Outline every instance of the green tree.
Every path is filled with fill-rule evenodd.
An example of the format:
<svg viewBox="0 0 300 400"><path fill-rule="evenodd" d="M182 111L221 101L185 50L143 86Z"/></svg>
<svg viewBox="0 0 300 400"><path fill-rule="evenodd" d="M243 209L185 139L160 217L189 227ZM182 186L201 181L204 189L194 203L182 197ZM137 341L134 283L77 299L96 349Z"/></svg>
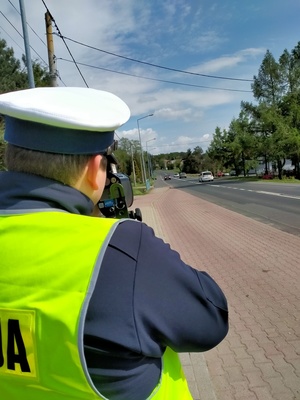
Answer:
<svg viewBox="0 0 300 400"><path fill-rule="evenodd" d="M21 67L21 62L14 57L14 52L12 48L8 47L6 42L4 39L0 39L0 94L28 88L28 76L25 67ZM35 82L35 86L37 87L50 85L50 76L46 69L41 66L37 61L33 61L32 65ZM0 116L0 169L4 169L3 162L4 146L3 133L3 120ZM21 58L25 65L25 55Z"/></svg>
<svg viewBox="0 0 300 400"><path fill-rule="evenodd" d="M21 69L21 65L20 61L15 58L13 49L8 47L4 39L0 39L0 93L4 93L8 92L22 89L27 87L26 83L27 81L27 74Z"/></svg>
<svg viewBox="0 0 300 400"><path fill-rule="evenodd" d="M195 160L198 170L197 172L199 172L203 170L203 160L204 154L203 150L200 146L196 146L193 151L193 153L192 153L195 158Z"/></svg>
<svg viewBox="0 0 300 400"><path fill-rule="evenodd" d="M231 121L228 131L227 140L229 142L227 147L231 150L227 162L226 167L233 166L237 174L240 172L240 168L243 172L245 177L249 169L254 167L257 162L253 161L256 157L256 139L253 133L251 123L247 114L244 110L241 110L238 118Z"/></svg>
<svg viewBox="0 0 300 400"><path fill-rule="evenodd" d="M278 104L281 99L284 92L284 84L283 77L279 63L276 62L269 50L266 53L261 65L259 69L258 76L254 76L253 80L252 89L254 97L260 102L270 105Z"/></svg>
<svg viewBox="0 0 300 400"><path fill-rule="evenodd" d="M202 156L203 150L198 145L194 150L188 149L186 154L183 160L182 171L188 173L197 173L201 170L201 166Z"/></svg>
<svg viewBox="0 0 300 400"><path fill-rule="evenodd" d="M25 67L26 63L26 59L24 55L22 57L22 66L20 61L15 58L13 48L8 47L6 42L4 39L0 39L0 93L4 93L28 88L28 75ZM36 87L49 86L51 82L50 75L47 69L43 67L36 61L32 61L32 66L35 84Z"/></svg>
<svg viewBox="0 0 300 400"><path fill-rule="evenodd" d="M285 85L286 89L285 94L280 105L281 111L284 121L280 126L284 140L284 148L288 157L292 159L292 161L295 166L296 178L300 180L300 164L299 166L300 156L299 148L300 134L300 43L299 41L290 54L287 50L285 50L279 60L282 73L284 77Z"/></svg>
<svg viewBox="0 0 300 400"><path fill-rule="evenodd" d="M268 168L269 162L273 160L274 155L274 151L272 141L272 135L275 131L275 126L273 117L274 115L274 107L270 106L263 102L258 105L254 105L246 102L242 102L242 107L244 112L247 113L251 121L251 129L256 140L256 156L262 158L263 158L264 164L265 174L269 174Z"/></svg>
<svg viewBox="0 0 300 400"><path fill-rule="evenodd" d="M258 105L247 104L243 104L244 110L252 114L252 123L257 141L258 155L264 157L265 169L265 173L268 173L268 169L269 161L276 161L279 171L279 177L281 178L283 165L282 158L285 158L282 143L282 136L283 130L278 128L283 126L282 113L280 107L281 102L286 91L286 78L289 73L283 73L284 65L290 65L289 58L287 53L283 56L281 62L277 62L268 49L259 70L258 76L254 76L254 83L252 84L253 96L258 100Z"/></svg>
<svg viewBox="0 0 300 400"><path fill-rule="evenodd" d="M280 55L279 61L280 69L282 77L284 84L284 94L291 94L299 92L300 82L300 62L299 64L300 56L300 41L290 53L286 48L281 56Z"/></svg>
<svg viewBox="0 0 300 400"><path fill-rule="evenodd" d="M222 129L220 127L216 127L214 135L212 140L208 148L207 153L208 157L213 160L213 164L211 168L210 168L215 175L218 171L222 171L224 167L228 167L229 166L234 165L234 161L233 157L231 144L233 140L233 131L230 132L230 138L227 129L220 130ZM235 168L239 167L236 164Z"/></svg>
<svg viewBox="0 0 300 400"><path fill-rule="evenodd" d="M33 73L34 77L35 86L38 87L47 87L51 86L51 76L49 72L36 61L33 61L32 64ZM23 59L25 63L25 58L23 58Z"/></svg>
<svg viewBox="0 0 300 400"><path fill-rule="evenodd" d="M121 138L118 142L118 148L115 152L115 155L118 161L118 170L123 173L127 174L131 178L132 182L134 180L133 167L134 166L135 177L137 181L142 181L141 169L141 161L140 142L137 140L131 141L127 138Z"/></svg>

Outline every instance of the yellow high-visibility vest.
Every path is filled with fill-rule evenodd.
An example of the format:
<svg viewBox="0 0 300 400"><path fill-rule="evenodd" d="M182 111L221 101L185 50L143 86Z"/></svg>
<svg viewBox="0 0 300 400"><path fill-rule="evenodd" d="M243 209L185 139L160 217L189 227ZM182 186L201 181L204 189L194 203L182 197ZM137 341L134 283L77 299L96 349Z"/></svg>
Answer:
<svg viewBox="0 0 300 400"><path fill-rule="evenodd" d="M115 219L96 218L55 211L2 215L0 219L0 263L1 267L0 282L0 400L17 400L26 398L32 400L94 400L105 399L94 386L89 375L84 355L83 340L85 316L107 245L118 223ZM163 366L160 382L149 397L154 400L185 400L192 399L177 354L168 348L162 359Z"/></svg>

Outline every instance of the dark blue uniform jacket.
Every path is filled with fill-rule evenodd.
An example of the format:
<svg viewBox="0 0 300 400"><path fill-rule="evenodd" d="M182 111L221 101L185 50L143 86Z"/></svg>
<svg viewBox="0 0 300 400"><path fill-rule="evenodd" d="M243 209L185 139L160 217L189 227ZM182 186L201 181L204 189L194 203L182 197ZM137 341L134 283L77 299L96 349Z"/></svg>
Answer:
<svg viewBox="0 0 300 400"><path fill-rule="evenodd" d="M101 393L111 400L145 400L159 381L162 355L167 345L177 352L199 352L209 350L218 344L228 332L228 313L226 299L220 288L208 274L197 270L185 264L171 247L155 236L153 230L145 224L132 220L125 220L120 223L111 239L102 264L97 283L88 310L85 327L85 354L91 377ZM55 181L28 174L12 172L2 172L0 176L0 210L20 210L58 208L75 214L90 215L93 208L92 201L79 191Z"/></svg>

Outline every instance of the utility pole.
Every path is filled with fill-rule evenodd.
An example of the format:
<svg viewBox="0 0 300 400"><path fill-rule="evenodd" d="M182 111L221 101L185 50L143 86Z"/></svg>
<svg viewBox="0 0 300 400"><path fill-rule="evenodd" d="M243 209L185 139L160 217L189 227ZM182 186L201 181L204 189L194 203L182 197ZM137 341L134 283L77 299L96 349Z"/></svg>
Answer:
<svg viewBox="0 0 300 400"><path fill-rule="evenodd" d="M35 87L33 71L32 66L31 56L30 49L28 33L27 26L27 22L26 18L25 7L23 1L24 0L19 0L21 18L22 22L23 34L24 38L24 42L26 58L27 71L28 75L29 85L30 89Z"/></svg>
<svg viewBox="0 0 300 400"><path fill-rule="evenodd" d="M156 138L152 138L154 139L151 139L147 141L146 142L146 152L148 160L148 167L149 179L151 179L151 170L150 166L151 162L151 158L149 153L148 150L148 145L147 147L148 142L155 140L156 140Z"/></svg>
<svg viewBox="0 0 300 400"><path fill-rule="evenodd" d="M136 186L136 181L135 166L133 152L133 147L131 141L130 143L131 156L132 162L133 175L134 179L134 186Z"/></svg>
<svg viewBox="0 0 300 400"><path fill-rule="evenodd" d="M57 83L57 79L56 81L57 76L56 61L54 53L53 33L52 29L51 16L48 10L45 14L46 31L47 39L48 56L49 64L49 69L51 81L51 86L54 87L58 86Z"/></svg>
<svg viewBox="0 0 300 400"><path fill-rule="evenodd" d="M141 135L139 123L139 121L145 118L150 117L154 115L153 113L147 115L137 119L137 123L139 138L141 153L141 160L142 168L143 182L144 182L146 186L146 191L147 189L147 179L145 165L143 150L142 146Z"/></svg>

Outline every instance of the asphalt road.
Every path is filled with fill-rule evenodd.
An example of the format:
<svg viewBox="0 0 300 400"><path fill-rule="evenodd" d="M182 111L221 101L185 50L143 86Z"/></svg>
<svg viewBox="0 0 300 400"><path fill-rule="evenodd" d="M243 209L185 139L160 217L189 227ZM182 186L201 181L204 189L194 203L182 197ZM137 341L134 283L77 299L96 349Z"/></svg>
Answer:
<svg viewBox="0 0 300 400"><path fill-rule="evenodd" d="M172 176L171 180L163 181L164 172L162 171L157 173L157 179L155 183L155 187L160 187L169 185L175 189L181 190L231 210L237 212L295 235L300 236L300 184L280 184L268 181L247 182L233 179L220 178L208 183L201 183L195 178L180 179ZM188 207L188 205L183 205L183 207Z"/></svg>

